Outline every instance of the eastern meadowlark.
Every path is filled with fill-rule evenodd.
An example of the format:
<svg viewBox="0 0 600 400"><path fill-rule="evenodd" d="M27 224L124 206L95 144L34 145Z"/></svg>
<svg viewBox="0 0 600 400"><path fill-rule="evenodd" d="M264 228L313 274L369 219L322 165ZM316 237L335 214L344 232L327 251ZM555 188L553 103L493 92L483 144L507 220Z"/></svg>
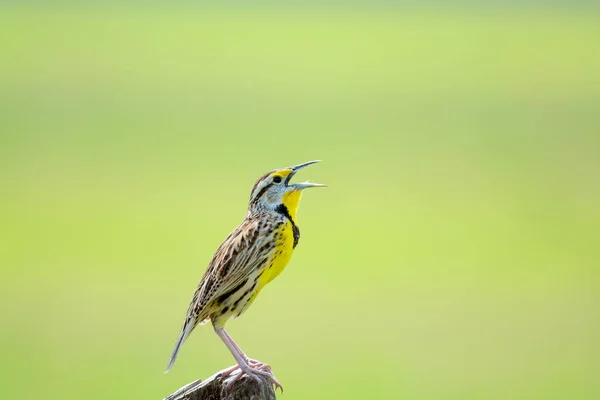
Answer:
<svg viewBox="0 0 600 400"><path fill-rule="evenodd" d="M268 365L247 357L224 329L225 324L229 318L241 316L255 299L264 286L278 276L288 263L300 237L300 232L296 222L296 212L302 192L305 188L326 186L313 183L290 183L291 178L301 169L319 161L312 161L291 167L271 171L259 178L252 189L247 213L245 219L225 240L219 247L210 262L206 271L201 279L190 303L185 320L165 372L169 371L173 365L183 343L196 326L210 321L216 333L223 341L237 362L236 366L223 371L222 376L225 377L240 369L237 379L244 374L258 379L262 376L268 378L276 387L281 387Z"/></svg>

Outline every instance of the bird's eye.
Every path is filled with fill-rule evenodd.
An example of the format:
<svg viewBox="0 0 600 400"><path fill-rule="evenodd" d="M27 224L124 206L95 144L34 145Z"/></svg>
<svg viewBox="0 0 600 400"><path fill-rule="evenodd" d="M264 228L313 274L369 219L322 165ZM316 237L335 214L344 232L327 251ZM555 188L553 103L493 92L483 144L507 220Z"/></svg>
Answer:
<svg viewBox="0 0 600 400"><path fill-rule="evenodd" d="M275 176L273 179L273 182L276 183L280 183L282 180L283 179L279 176Z"/></svg>

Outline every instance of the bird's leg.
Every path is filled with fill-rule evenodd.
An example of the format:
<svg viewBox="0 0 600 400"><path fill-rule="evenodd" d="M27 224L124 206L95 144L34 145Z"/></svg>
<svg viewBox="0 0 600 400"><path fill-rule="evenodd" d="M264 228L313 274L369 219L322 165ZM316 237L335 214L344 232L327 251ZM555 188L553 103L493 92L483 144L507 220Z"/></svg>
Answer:
<svg viewBox="0 0 600 400"><path fill-rule="evenodd" d="M248 363L246 359L243 355L238 352L238 347L230 341L228 336L223 329L219 329L215 328L215 331L225 344L226 346L234 357L237 363L237 365L231 367L226 369L221 372L222 377L226 378L236 371L238 370L243 371L249 367ZM236 381L243 374L240 373L233 379L232 383ZM259 377L249 374L255 378Z"/></svg>
<svg viewBox="0 0 600 400"><path fill-rule="evenodd" d="M247 362L251 367L261 370L271 372L271 368L270 365L266 364L254 359L249 358L244 352L241 348L225 330L223 330L223 334L226 335L231 344L234 346L237 351Z"/></svg>
<svg viewBox="0 0 600 400"><path fill-rule="evenodd" d="M265 365L252 359L254 365L250 364L249 360L238 345L233 340L222 328L214 328L217 334L225 344L235 359L238 364L238 366L230 368L222 372L222 376L227 377L239 368L243 373L256 379L260 382L260 375L267 378L276 386L274 387L283 389L281 385L270 370L270 366L267 370L260 369L260 366ZM238 374L229 384L230 385L239 379L242 374Z"/></svg>
<svg viewBox="0 0 600 400"><path fill-rule="evenodd" d="M224 342L238 363L238 366L229 369L223 372L227 376L239 368L243 372L248 375L260 380L257 375L263 376L271 380L275 387L275 388L279 388L283 391L282 387L271 371L270 366L267 365L256 360L249 359L238 345L224 329L215 330ZM243 375L241 374L235 377L231 383L236 381Z"/></svg>

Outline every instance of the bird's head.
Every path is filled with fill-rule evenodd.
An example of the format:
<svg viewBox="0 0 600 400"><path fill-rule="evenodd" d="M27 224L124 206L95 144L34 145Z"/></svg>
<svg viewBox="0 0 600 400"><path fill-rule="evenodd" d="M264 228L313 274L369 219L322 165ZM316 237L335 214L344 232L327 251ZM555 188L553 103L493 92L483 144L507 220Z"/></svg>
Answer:
<svg viewBox="0 0 600 400"><path fill-rule="evenodd" d="M283 204L288 210L291 216L295 219L296 211L301 194L304 189L314 187L323 187L327 185L306 182L300 183L291 183L290 180L299 170L305 167L319 162L321 160L316 160L290 167L271 171L259 178L252 189L249 206L249 211L270 210L275 210Z"/></svg>

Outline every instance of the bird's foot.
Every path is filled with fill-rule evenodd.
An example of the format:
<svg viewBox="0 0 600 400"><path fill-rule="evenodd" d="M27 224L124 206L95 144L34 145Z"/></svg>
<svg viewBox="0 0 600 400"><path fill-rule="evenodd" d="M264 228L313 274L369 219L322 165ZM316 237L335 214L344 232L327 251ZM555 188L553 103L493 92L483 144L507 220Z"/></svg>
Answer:
<svg viewBox="0 0 600 400"><path fill-rule="evenodd" d="M265 377L270 380L273 385L275 386L275 390L279 388L283 392L283 387L275 377L270 366L270 365L261 362L257 360L252 359L248 359L248 364L251 369L256 372L260 375Z"/></svg>
<svg viewBox="0 0 600 400"><path fill-rule="evenodd" d="M231 389L233 384L245 375L257 380L258 382L262 384L261 376L267 379L275 386L275 390L279 388L283 393L283 388L272 372L270 366L259 361L251 359L248 359L246 365L236 365L226 369L221 372L221 378L227 382L225 383L227 390Z"/></svg>
<svg viewBox="0 0 600 400"><path fill-rule="evenodd" d="M221 371L220 372L220 377L224 380L225 380L233 375L235 375L234 372L240 370L240 369L239 365L235 365Z"/></svg>
<svg viewBox="0 0 600 400"><path fill-rule="evenodd" d="M257 360L248 358L247 360L248 364L251 368L256 369L267 372L271 372L272 370L270 366L270 365L261 362Z"/></svg>

